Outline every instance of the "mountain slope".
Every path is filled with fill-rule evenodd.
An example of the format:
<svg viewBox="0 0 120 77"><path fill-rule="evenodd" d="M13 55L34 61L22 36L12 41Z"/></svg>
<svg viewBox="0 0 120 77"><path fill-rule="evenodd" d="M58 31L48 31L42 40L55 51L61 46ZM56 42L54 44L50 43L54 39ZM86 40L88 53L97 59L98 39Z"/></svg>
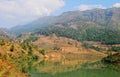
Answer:
<svg viewBox="0 0 120 77"><path fill-rule="evenodd" d="M62 15L54 17L44 17L37 20L27 25L12 28L12 32L19 34L26 32L33 32L34 34L39 33L37 34L49 35L54 33L59 36L63 36L65 37L72 38L79 41L85 40L92 41L99 41L105 44L119 44L120 42L120 22L120 8L110 8L108 9L96 9L84 11L72 11L64 13Z"/></svg>

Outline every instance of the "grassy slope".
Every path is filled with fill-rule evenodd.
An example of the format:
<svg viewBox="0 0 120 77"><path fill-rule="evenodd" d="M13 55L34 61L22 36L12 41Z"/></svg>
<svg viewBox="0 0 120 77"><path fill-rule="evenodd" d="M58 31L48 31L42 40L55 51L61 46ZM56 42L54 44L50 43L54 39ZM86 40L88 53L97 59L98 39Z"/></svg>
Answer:
<svg viewBox="0 0 120 77"><path fill-rule="evenodd" d="M21 48L17 43L11 42L4 40L4 44L2 45L0 45L0 77L27 77L27 74L24 73L17 68L15 64L11 62L12 57L18 57L19 53L22 53L18 51L22 49ZM14 50L12 51L10 51L10 49L13 44L14 46Z"/></svg>
<svg viewBox="0 0 120 77"><path fill-rule="evenodd" d="M99 60L107 55L104 54L104 53L99 52L92 49L87 49L82 46L82 43L79 42L75 40L69 38L59 37L55 36L57 35L46 36L40 35L38 36L39 38L37 41L33 42L33 44L39 46L37 47L45 49L47 53L45 54L49 57L59 57L60 55L60 54L66 58L71 59L81 59L85 60L84 59L93 61L93 60L97 61L95 60ZM58 50L56 49L54 48L58 48Z"/></svg>
<svg viewBox="0 0 120 77"><path fill-rule="evenodd" d="M96 51L92 49L87 49L82 46L82 43L79 42L75 40L69 38L59 37L55 36L57 35L45 36L41 35L37 35L38 38L39 39L34 42L28 42L34 45L32 47L33 54L38 56L38 61L33 64L37 66L37 62L38 64L41 58L41 57L45 57L47 60L45 61L50 63L52 62L61 61L61 59L65 59L59 67L59 65L55 67L62 68L58 70L65 70L63 66L70 67L71 71L74 67L74 66L78 66L75 68L79 68L81 66L78 64L82 64L88 62L90 63L93 62L100 60L104 57L106 56L106 54ZM0 63L3 63L0 66L0 74L2 77L6 77L10 76L12 77L24 75L21 77L25 77L25 73L24 73L21 71L19 69L16 65L20 65L20 63L17 63L13 62L14 59L16 60L19 61L24 60L24 57L22 60L21 54L24 54L24 56L28 56L28 49L26 49L26 50L21 47L20 43L14 42L5 41L5 44L0 46L0 52L1 56ZM52 67L52 64L49 68L49 70L43 70L47 68L43 67L39 67L38 70L40 69L40 71L49 71L51 68L54 69L54 67ZM40 49L44 49L45 51L45 55L43 55L37 51L42 50ZM27 39L29 35L24 36L18 40L23 40ZM14 50L12 51L10 51L10 49L13 44L14 46ZM11 62L15 63L16 64L15 65L11 64ZM13 56L15 58L13 59L12 58ZM26 60L25 62L27 62ZM56 70L52 70L54 71Z"/></svg>
<svg viewBox="0 0 120 77"><path fill-rule="evenodd" d="M9 61L2 59L0 59L0 77L27 77L27 74L23 73L17 69L14 65L10 64Z"/></svg>

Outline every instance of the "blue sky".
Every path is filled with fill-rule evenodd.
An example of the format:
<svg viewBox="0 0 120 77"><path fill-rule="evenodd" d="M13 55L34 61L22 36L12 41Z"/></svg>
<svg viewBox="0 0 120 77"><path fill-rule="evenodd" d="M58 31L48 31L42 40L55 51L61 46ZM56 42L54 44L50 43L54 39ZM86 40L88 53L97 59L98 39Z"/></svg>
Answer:
<svg viewBox="0 0 120 77"><path fill-rule="evenodd" d="M78 6L82 4L91 5L100 4L106 7L112 7L115 3L119 3L120 1L120 0L65 0L66 6L67 7L72 8L76 6Z"/></svg>
<svg viewBox="0 0 120 77"><path fill-rule="evenodd" d="M120 0L0 0L0 27L5 27L9 28L17 25L21 25L26 24L39 18L45 16L55 15L59 15L64 12L69 11L79 10L81 11L90 10L95 8L99 8L104 9L114 7L120 7Z"/></svg>
<svg viewBox="0 0 120 77"><path fill-rule="evenodd" d="M120 0L64 0L66 5L62 8L60 8L62 9L57 11L53 14L57 13L58 15L62 13L67 11L78 10L78 7L81 5L101 5L105 8L109 8L113 7L113 5L117 4L115 3L120 3Z"/></svg>

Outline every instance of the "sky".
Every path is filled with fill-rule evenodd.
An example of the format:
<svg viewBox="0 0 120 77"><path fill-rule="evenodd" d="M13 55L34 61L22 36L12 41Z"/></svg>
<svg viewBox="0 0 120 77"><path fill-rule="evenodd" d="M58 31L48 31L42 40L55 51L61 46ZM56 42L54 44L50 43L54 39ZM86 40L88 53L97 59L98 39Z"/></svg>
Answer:
<svg viewBox="0 0 120 77"><path fill-rule="evenodd" d="M64 12L78 10L82 11L89 10L96 8L106 9L109 8L115 7L119 8L120 6L120 0L0 0L0 27L10 28L11 27L18 25L23 25L31 22L38 19L39 18L45 16L50 16L59 15L63 13Z"/></svg>

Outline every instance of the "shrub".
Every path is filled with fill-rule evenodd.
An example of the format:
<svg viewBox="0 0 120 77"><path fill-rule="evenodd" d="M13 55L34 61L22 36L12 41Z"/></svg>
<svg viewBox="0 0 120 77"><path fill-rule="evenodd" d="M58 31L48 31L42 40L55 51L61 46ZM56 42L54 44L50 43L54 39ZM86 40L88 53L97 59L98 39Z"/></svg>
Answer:
<svg viewBox="0 0 120 77"><path fill-rule="evenodd" d="M38 51L40 52L38 53L42 53L40 54L45 55L45 50L43 49Z"/></svg>
<svg viewBox="0 0 120 77"><path fill-rule="evenodd" d="M31 55L33 51L32 48L32 46L28 46L28 54Z"/></svg>
<svg viewBox="0 0 120 77"><path fill-rule="evenodd" d="M14 50L14 45L11 45L10 50L12 53Z"/></svg>
<svg viewBox="0 0 120 77"><path fill-rule="evenodd" d="M4 40L0 40L0 44L1 46L5 45L5 41Z"/></svg>
<svg viewBox="0 0 120 77"><path fill-rule="evenodd" d="M52 49L57 50L59 50L62 49L56 46Z"/></svg>
<svg viewBox="0 0 120 77"><path fill-rule="evenodd" d="M90 44L85 43L81 44L86 48L90 48L95 50L98 51L102 51L103 49L97 46L94 46Z"/></svg>
<svg viewBox="0 0 120 77"><path fill-rule="evenodd" d="M120 50L120 46L113 46L108 50L113 51L119 52Z"/></svg>
<svg viewBox="0 0 120 77"><path fill-rule="evenodd" d="M26 42L34 42L39 39L37 38L39 37L32 36L31 36L25 40L23 41Z"/></svg>
<svg viewBox="0 0 120 77"><path fill-rule="evenodd" d="M74 45L70 42L68 42L69 45Z"/></svg>
<svg viewBox="0 0 120 77"><path fill-rule="evenodd" d="M106 57L102 59L103 62L107 64L119 64L120 62L120 53L116 53L116 54L111 55L113 54L111 54Z"/></svg>

